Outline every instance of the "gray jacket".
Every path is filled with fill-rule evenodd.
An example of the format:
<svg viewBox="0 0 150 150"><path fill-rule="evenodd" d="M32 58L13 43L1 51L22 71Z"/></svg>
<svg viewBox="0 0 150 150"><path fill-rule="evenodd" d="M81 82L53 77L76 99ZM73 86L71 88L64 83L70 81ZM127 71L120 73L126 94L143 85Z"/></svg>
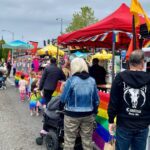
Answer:
<svg viewBox="0 0 150 150"><path fill-rule="evenodd" d="M45 112L45 113L49 118L54 120L54 119L58 120L60 118L60 114L55 112L57 111L55 110L59 110L60 104L60 96L56 96L58 97L53 97L50 101L47 106L47 108Z"/></svg>

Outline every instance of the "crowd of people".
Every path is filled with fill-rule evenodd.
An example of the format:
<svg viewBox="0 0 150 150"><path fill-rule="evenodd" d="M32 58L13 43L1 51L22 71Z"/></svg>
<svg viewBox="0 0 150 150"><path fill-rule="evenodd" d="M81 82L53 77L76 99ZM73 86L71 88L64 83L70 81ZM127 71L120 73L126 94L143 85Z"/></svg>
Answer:
<svg viewBox="0 0 150 150"><path fill-rule="evenodd" d="M107 90L105 89L99 89L96 85L102 84L106 84L106 71L103 67L98 64L99 60L95 58L90 66L83 58L74 58L71 62L67 58L61 68L57 66L57 62L56 58L52 57L46 67L38 72L34 71L33 63L30 64L31 68L28 84L26 81L23 74L21 75L21 79L19 83L20 100L24 102L26 94L28 96L31 115L32 116L35 112L38 117L39 113L39 108L43 107L45 109L47 108L48 104L51 100L53 94L57 87L59 81L62 80L61 89L61 94L59 98L61 105L64 109L64 150L73 150L75 143L76 138L78 133L80 134L82 141L82 146L84 150L92 150L92 140L93 126L95 119L95 115L97 114L98 106L100 102L100 98L98 94L98 90ZM148 134L148 127L150 124L150 78L149 74L143 71L144 65L144 53L140 50L132 52L129 61L129 69L118 74L116 76L112 84L110 95L110 101L108 109L109 127L109 131L111 135L115 135L116 131L116 150L127 150L131 147L132 150L146 150L146 142ZM13 65L13 71L15 75L17 68L17 61ZM48 131L44 124L43 127L42 132L46 134ZM9 70L11 65L7 64L8 74L10 74ZM115 124L115 118L117 118L117 122Z"/></svg>

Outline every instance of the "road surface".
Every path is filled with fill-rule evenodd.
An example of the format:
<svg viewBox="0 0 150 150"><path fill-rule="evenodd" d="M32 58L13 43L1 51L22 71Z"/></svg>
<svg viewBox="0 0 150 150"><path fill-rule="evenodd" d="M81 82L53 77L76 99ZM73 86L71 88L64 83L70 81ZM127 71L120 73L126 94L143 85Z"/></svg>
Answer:
<svg viewBox="0 0 150 150"><path fill-rule="evenodd" d="M6 90L0 90L0 150L46 150L45 146L40 146L36 145L35 140L36 137L39 136L39 133L42 126L42 116L30 116L29 106L28 101L22 102L19 101L19 93L12 84L9 83Z"/></svg>

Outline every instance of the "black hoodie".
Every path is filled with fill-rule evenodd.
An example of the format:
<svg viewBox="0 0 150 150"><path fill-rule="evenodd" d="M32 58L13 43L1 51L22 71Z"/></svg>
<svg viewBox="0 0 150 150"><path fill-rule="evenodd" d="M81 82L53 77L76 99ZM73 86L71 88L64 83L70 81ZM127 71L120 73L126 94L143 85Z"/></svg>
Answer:
<svg viewBox="0 0 150 150"><path fill-rule="evenodd" d="M114 118L117 117L117 126L124 127L132 130L137 129L142 129L147 128L150 123L150 74L147 73L142 71L126 71L119 73L116 77L112 85L110 96L110 102L108 108L109 123L113 123L114 122Z"/></svg>

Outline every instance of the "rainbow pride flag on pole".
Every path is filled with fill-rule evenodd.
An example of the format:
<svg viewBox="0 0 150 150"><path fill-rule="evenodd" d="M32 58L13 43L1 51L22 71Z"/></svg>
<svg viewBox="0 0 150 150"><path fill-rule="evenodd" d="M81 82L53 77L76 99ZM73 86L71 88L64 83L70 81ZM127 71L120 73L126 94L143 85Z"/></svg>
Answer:
<svg viewBox="0 0 150 150"><path fill-rule="evenodd" d="M115 41L115 43L119 42L119 32L113 32L112 39L114 43Z"/></svg>

